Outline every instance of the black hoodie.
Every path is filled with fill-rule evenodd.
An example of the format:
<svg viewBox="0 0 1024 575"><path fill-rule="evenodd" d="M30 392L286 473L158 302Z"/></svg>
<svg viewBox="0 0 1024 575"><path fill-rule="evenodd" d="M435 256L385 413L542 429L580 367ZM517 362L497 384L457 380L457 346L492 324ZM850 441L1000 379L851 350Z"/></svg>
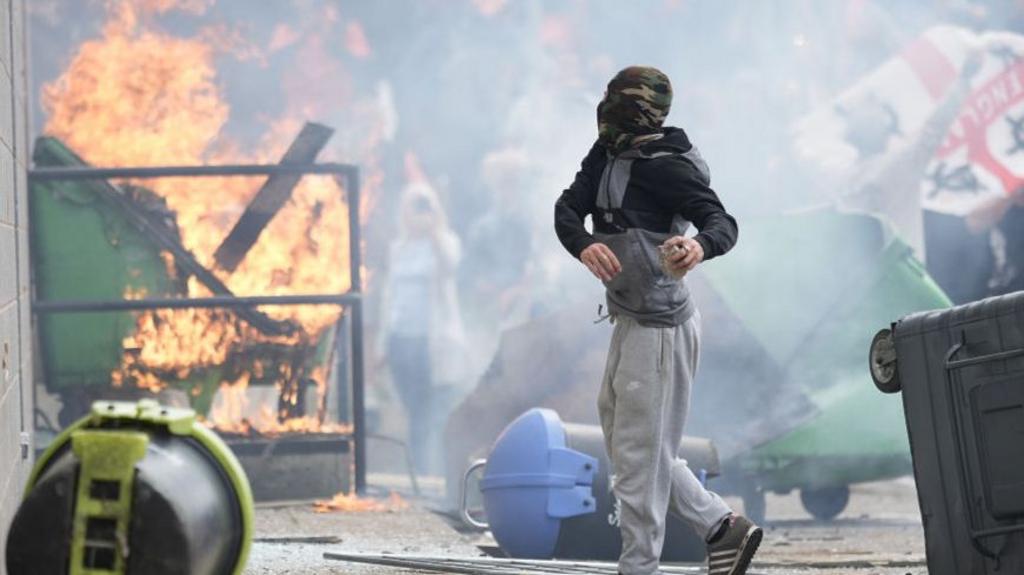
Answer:
<svg viewBox="0 0 1024 575"><path fill-rule="evenodd" d="M705 260L724 254L735 245L738 234L737 222L725 209L714 191L709 187L710 176L706 165L682 129L668 127L663 130L663 137L641 146L640 151L645 155L658 157L633 161L621 210L606 212L596 204L601 178L606 177L605 166L613 159L602 144L596 142L585 158L570 187L563 191L555 206L555 230L562 244L577 259L584 249L597 241L585 228L584 221L587 215L593 215L594 232L614 234L629 228L639 228L658 233L669 233L677 215L694 224L699 231L695 238L703 247Z"/></svg>

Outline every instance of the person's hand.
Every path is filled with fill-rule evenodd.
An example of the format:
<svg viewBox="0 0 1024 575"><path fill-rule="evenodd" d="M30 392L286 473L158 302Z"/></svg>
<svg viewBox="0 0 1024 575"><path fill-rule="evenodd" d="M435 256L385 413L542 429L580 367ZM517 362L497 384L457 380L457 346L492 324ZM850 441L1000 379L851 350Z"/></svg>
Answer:
<svg viewBox="0 0 1024 575"><path fill-rule="evenodd" d="M605 244L599 243L594 243L583 250L580 255L580 259L585 266L599 279L606 282L614 278L617 274L621 272L621 265L614 253Z"/></svg>
<svg viewBox="0 0 1024 575"><path fill-rule="evenodd" d="M702 245L692 238L681 236L674 236L665 241L663 246L670 248L673 246L678 246L682 249L668 256L668 264L670 269L675 275L680 276L693 269L703 260L705 255Z"/></svg>

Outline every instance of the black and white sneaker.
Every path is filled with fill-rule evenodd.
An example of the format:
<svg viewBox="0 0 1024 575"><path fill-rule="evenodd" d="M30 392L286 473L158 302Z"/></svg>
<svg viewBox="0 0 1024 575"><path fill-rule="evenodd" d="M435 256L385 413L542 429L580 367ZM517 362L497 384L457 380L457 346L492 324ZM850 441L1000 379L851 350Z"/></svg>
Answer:
<svg viewBox="0 0 1024 575"><path fill-rule="evenodd" d="M762 529L745 517L733 515L727 519L728 523L723 532L713 541L708 544L708 575L744 575L762 539L763 533Z"/></svg>

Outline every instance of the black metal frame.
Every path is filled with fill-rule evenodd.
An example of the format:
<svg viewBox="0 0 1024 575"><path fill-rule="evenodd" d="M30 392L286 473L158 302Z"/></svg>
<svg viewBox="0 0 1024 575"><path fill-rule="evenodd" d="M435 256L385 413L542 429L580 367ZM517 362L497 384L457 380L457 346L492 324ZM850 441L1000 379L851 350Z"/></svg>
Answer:
<svg viewBox="0 0 1024 575"><path fill-rule="evenodd" d="M359 168L353 165L334 163L315 164L225 165L112 168L75 167L71 168L37 168L28 171L29 182L83 180L107 180L115 178L147 178L232 176L309 175L332 175L342 188L348 207L349 259L351 284L348 292L341 294L321 294L274 296L217 296L201 298L145 298L136 300L76 301L32 300L32 311L36 314L65 313L89 313L119 311L195 308L240 308L264 305L330 305L347 307L351 316L350 350L344 350L343 338L336 338L336 352L339 358L347 352L351 367L351 389L355 482L355 489L358 494L366 493L366 450L364 375L363 307L361 269L361 242L359 217L360 195Z"/></svg>

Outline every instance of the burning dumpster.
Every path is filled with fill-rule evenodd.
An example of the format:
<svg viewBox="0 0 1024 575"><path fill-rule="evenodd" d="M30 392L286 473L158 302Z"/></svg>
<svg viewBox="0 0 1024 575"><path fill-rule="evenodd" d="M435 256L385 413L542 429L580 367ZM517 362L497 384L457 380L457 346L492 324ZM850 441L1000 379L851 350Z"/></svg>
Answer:
<svg viewBox="0 0 1024 575"><path fill-rule="evenodd" d="M188 281L200 283L202 291L215 295L233 295L225 283L183 246L175 215L164 198L147 189L132 185L118 187L102 181L35 181L31 209L33 237L33 267L39 300L108 300L145 297L182 297L189 293ZM137 333L142 327L134 314L122 312L97 315L63 314L46 316L40 321L39 334L42 345L44 380L50 390L58 392L89 386L120 386L152 388L171 380L192 393L199 408L205 413L216 385L228 377L224 368L244 369L245 357L235 353L210 370L196 369L196 365L168 365L161 368L134 357ZM250 330L264 340L296 334L299 327L292 322L276 320L255 309L239 308L229 312L212 312L188 319L205 320L198 330L217 332L216 323L238 330ZM38 167L86 166L80 158L54 138L39 138L33 159ZM209 343L229 348L232 342L223 335ZM192 363L204 368L215 362L199 356ZM265 356L275 353L272 341L261 350ZM309 357L302 357L304 370L309 371ZM156 336L175 336L174 329ZM144 321L159 322L167 318L154 317ZM306 350L315 351L315 346L305 345Z"/></svg>
<svg viewBox="0 0 1024 575"><path fill-rule="evenodd" d="M31 180L32 260L36 283L36 310L42 381L64 403L60 422L65 425L94 399L153 396L195 408L204 422L227 434L261 497L297 499L329 496L348 487L348 465L342 457L353 453L350 421L348 381L361 382L361 364L346 346L361 343L360 322L338 312L358 309L358 296L339 292L358 285L358 259L347 250L359 221L347 202L358 196L355 166L311 163L333 131L325 126L307 123L277 165L93 169L59 141L45 136L37 141ZM212 223L196 224L196 215L179 212L188 206L174 192L212 194L234 192L241 217L209 213ZM266 472L269 455L308 458L287 468L311 481L288 481L278 473ZM268 175L258 191L248 180L220 176ZM281 231L279 211L287 215L283 223L305 231L297 235ZM197 252L198 238L222 249ZM337 273L323 273L325 261L338 263ZM294 294L319 288L338 291L326 294ZM314 262L320 282L306 281ZM137 184L141 178L152 178L146 188ZM335 306L326 311L308 305ZM363 467L357 464L357 487ZM319 487L303 492L302 485Z"/></svg>
<svg viewBox="0 0 1024 575"><path fill-rule="evenodd" d="M216 435L197 422L191 410L162 407L154 402L145 400L135 403L96 402L90 415L68 428L36 463L22 504L13 521L6 547L7 570L13 575L48 573L145 573L149 575L207 575L240 574L245 565L253 529L253 503L246 477L230 450Z"/></svg>
<svg viewBox="0 0 1024 575"><path fill-rule="evenodd" d="M168 268L158 245L141 230L130 224L125 208L134 210L148 221L166 226L166 207L153 195L133 201L102 185L57 182L36 185L30 204L34 278L38 299L109 300L123 298L126 292L166 296L182 294L184 287L176 279L179 270ZM42 378L49 390L61 396L65 404L61 419L65 425L76 419L81 406L76 400L86 386L111 386L111 375L120 365L124 339L135 331L135 319L130 312L95 315L61 315L40 317L37 334L40 345ZM37 141L34 160L38 166L84 165L80 159L58 141L50 138L41 138ZM174 229L165 226L164 233L173 237ZM120 208L113 203L120 200Z"/></svg>
<svg viewBox="0 0 1024 575"><path fill-rule="evenodd" d="M490 529L501 548L512 557L521 558L614 560L618 557L622 542L618 524L617 502L611 490L609 466L601 430L598 426L563 423L555 411L548 409L531 409L508 425L495 442L486 460L477 461L468 469L463 485L462 515L470 524ZM680 520L670 515L667 525L662 559L666 561L698 561L704 559L705 542ZM719 474L717 453L710 441L685 436L678 452L699 477L707 478ZM469 477L479 468L485 468L479 486L488 523L484 524L473 518L467 507Z"/></svg>
<svg viewBox="0 0 1024 575"><path fill-rule="evenodd" d="M870 372L879 390L888 393L901 393L913 457L913 466L926 538L928 569L932 575L981 575L1024 572L1024 451L1019 440L1024 423L1024 291L938 311L923 312L906 316L877 334L870 347Z"/></svg>

